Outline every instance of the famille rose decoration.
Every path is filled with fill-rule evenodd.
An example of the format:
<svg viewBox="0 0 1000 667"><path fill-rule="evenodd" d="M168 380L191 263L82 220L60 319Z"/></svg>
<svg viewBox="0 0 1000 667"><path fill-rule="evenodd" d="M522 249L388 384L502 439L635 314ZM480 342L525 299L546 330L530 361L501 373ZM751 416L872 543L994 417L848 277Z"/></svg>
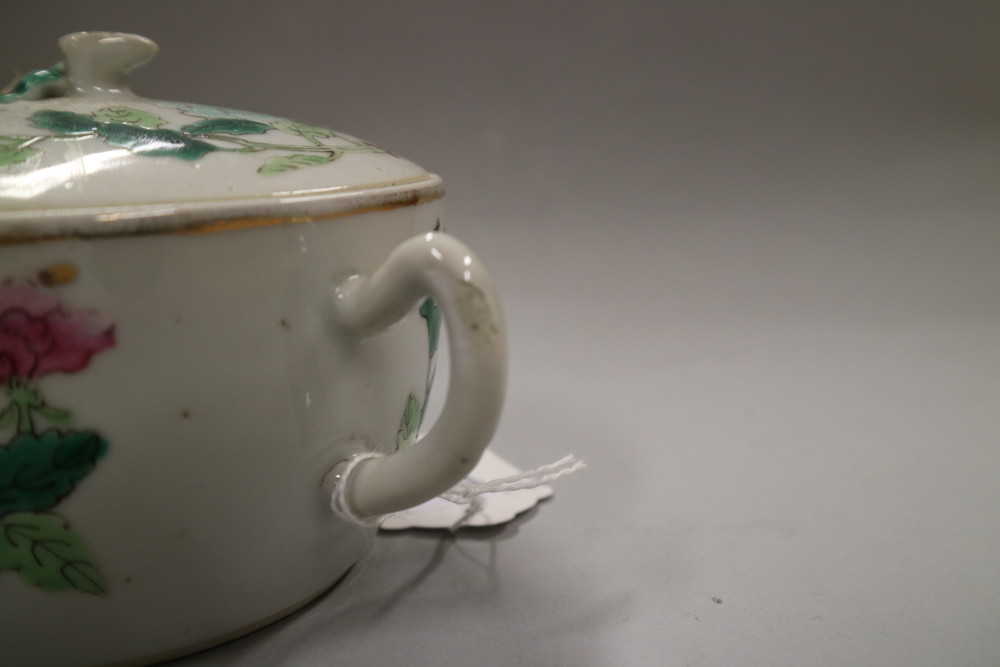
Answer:
<svg viewBox="0 0 1000 667"><path fill-rule="evenodd" d="M112 147L125 148L135 155L153 157L170 157L193 162L212 152L228 152L244 154L264 153L271 155L257 167L257 174L265 176L327 163L351 152L385 152L377 147L323 128L269 116L208 106L158 102L155 106L177 110L190 117L190 122L175 128L159 115L127 106L115 105L101 108L87 114L58 110L41 110L28 117L32 126L46 132L32 135L7 135L0 146L0 166L24 163L43 152L46 146L60 140L75 140L83 138L99 138ZM255 140L247 137L267 133L299 139L299 144Z"/></svg>
<svg viewBox="0 0 1000 667"><path fill-rule="evenodd" d="M154 57L156 44L138 35L92 32L67 34L59 42L65 61L27 74L0 93L0 664L22 667L135 667L159 663L234 639L293 612L334 586L370 547L375 528L446 527L504 522L552 492L545 484L583 465L571 458L525 473L485 451L498 425L506 387L507 347L500 299L485 268L470 248L443 231L442 178L368 142L312 123L200 104L140 98L128 87L127 72ZM435 423L425 419L442 347L448 348L448 390Z"/></svg>
<svg viewBox="0 0 1000 667"><path fill-rule="evenodd" d="M52 406L43 395L43 377L53 373L77 374L87 368L93 355L115 346L114 323L105 313L68 307L55 291L32 282L7 281L0 288L0 379L6 404L0 412L0 427L11 433L0 451L0 571L13 571L28 583L48 592L71 589L102 596L108 589L92 556L87 552L83 540L57 512L58 506L87 476L108 451L108 442L94 429L73 427L73 412L63 406Z"/></svg>

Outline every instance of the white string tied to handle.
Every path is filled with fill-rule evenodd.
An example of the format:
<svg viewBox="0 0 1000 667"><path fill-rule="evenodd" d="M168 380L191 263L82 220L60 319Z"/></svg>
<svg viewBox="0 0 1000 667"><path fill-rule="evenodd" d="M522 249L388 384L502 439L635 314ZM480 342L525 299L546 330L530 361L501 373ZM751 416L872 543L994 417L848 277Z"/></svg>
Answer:
<svg viewBox="0 0 1000 667"><path fill-rule="evenodd" d="M459 529L473 516L482 510L482 495L490 493L500 493L540 487L586 467L586 463L571 454L556 462L503 478L476 483L464 480L448 491L440 495L440 498L464 507L466 511L460 519L448 529L454 532Z"/></svg>
<svg viewBox="0 0 1000 667"><path fill-rule="evenodd" d="M387 515L379 515L365 518L357 516L351 508L347 500L346 494L349 479L357 466L365 461L386 456L378 452L368 452L354 455L347 462L344 468L340 473L340 477L333 490L331 500L331 508L335 515L350 523L365 527L378 526Z"/></svg>
<svg viewBox="0 0 1000 667"><path fill-rule="evenodd" d="M471 503L479 496L485 494L536 488L554 481L559 478L573 473L585 467L586 463L571 454L556 462L503 478L488 481L480 483L475 483L464 480L448 491L438 496L444 499L459 505L465 505Z"/></svg>
<svg viewBox="0 0 1000 667"><path fill-rule="evenodd" d="M586 463L571 454L553 463L505 477L479 483L464 480L437 497L466 508L465 514L449 529L455 531L482 509L482 498L484 494L509 492L540 487L585 468ZM343 470L331 497L331 507L336 515L348 522L367 527L379 525L388 515L383 515L367 518L361 518L354 514L346 500L346 490L350 476L357 465L364 461L385 456L376 452L370 452L353 456Z"/></svg>

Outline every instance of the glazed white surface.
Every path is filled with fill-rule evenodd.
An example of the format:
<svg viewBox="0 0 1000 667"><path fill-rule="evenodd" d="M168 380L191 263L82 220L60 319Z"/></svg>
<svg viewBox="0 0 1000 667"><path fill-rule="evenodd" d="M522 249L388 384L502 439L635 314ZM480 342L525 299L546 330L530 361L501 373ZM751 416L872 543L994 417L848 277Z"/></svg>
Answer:
<svg viewBox="0 0 1000 667"><path fill-rule="evenodd" d="M407 160L347 134L266 114L183 102L144 99L131 92L126 74L155 56L159 48L148 38L126 33L75 32L58 40L66 60L46 72L48 84L31 84L31 75L0 102L0 238L79 237L176 229L194 222L239 217L257 218L332 215L430 200L442 196L440 179Z"/></svg>
<svg viewBox="0 0 1000 667"><path fill-rule="evenodd" d="M337 285L335 301L338 322L347 334L358 337L375 335L403 317L417 300L430 296L436 303L449 332L448 341L452 360L447 402L436 421L417 446L402 447L392 455L359 462L350 475L345 471L337 486L345 485L337 504L348 519L363 519L411 508L448 491L472 471L497 428L505 396L507 367L507 345L500 298L482 263L465 244L445 234L432 232L411 238L397 246L377 271L368 276L353 276Z"/></svg>
<svg viewBox="0 0 1000 667"><path fill-rule="evenodd" d="M384 152L346 153L332 162L265 176L257 171L267 159L289 151L251 153L210 152L193 161L170 156L140 156L125 148L111 146L98 136L79 139L47 140L39 154L27 162L0 167L0 215L12 211L46 211L101 207L198 202L225 202L250 199L285 199L302 195L313 196L421 183L432 178L422 168L407 160ZM118 99L71 97L0 103L0 134L38 136L54 134L31 123L30 116L41 110L55 110L86 115L110 106L127 106L167 120L164 129L174 129L206 119L216 112L193 104L162 102L129 96ZM271 130L252 138L273 144L311 146L306 139ZM232 116L263 123L283 120L275 117L247 111L220 110ZM324 143L334 148L361 141L343 134L345 138L324 139Z"/></svg>
<svg viewBox="0 0 1000 667"><path fill-rule="evenodd" d="M157 235L96 240L70 240L0 247L3 278L28 279L52 263L73 263L77 279L56 289L65 303L106 313L114 319L117 343L79 373L50 375L41 380L48 402L73 407L76 422L99 431L110 443L109 453L77 489L58 504L58 511L84 539L109 587L106 596L61 595L37 589L16 577L4 577L4 604L0 606L0 643L10 664L50 667L112 663L168 651L226 635L286 609L334 583L371 543L370 532L333 518L321 479L335 463L372 446L390 454L408 395L423 396L428 361L426 324L414 312L389 330L361 341L343 334L334 321L331 296L334 284L352 274L373 272L397 244L435 225L440 209L434 203L333 220L195 236Z"/></svg>
<svg viewBox="0 0 1000 667"><path fill-rule="evenodd" d="M67 237L94 238L127 234L154 233L195 230L214 222L247 221L251 227L255 221L272 221L278 225L285 219L315 220L346 215L360 211L378 210L436 200L445 194L440 176L431 175L419 183L383 187L376 190L364 190L260 199L240 199L225 201L186 202L109 207L16 211L0 212L0 239L13 241Z"/></svg>

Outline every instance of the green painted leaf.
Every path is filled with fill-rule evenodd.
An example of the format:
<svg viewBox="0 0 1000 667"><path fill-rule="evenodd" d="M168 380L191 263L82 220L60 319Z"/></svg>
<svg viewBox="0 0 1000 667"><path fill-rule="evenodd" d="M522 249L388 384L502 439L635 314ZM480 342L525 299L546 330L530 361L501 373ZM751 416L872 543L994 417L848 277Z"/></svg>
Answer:
<svg viewBox="0 0 1000 667"><path fill-rule="evenodd" d="M340 151L333 151L329 154L299 154L275 157L268 160L258 169L258 173L265 175L273 175L301 168L319 165L333 161L340 155Z"/></svg>
<svg viewBox="0 0 1000 667"><path fill-rule="evenodd" d="M155 129L167 122L167 121L155 115L129 107L121 106L113 106L100 109L93 113L93 117L97 120L103 122L116 122L133 124L149 129Z"/></svg>
<svg viewBox="0 0 1000 667"><path fill-rule="evenodd" d="M30 118L31 122L37 127L50 130L57 133L75 135L88 134L98 129L98 122L89 116L71 112L52 110L42 110L34 113Z"/></svg>
<svg viewBox="0 0 1000 667"><path fill-rule="evenodd" d="M419 309L419 313L425 318L428 331L428 338L429 356L433 357L437 350L442 320L441 312L432 298L427 298L422 304Z"/></svg>
<svg viewBox="0 0 1000 667"><path fill-rule="evenodd" d="M105 595L107 586L92 560L83 547L81 540L60 517L52 514L36 513L18 513L9 515L0 520L0 570L16 570L24 580L47 591L56 591L73 589L97 595Z"/></svg>
<svg viewBox="0 0 1000 667"><path fill-rule="evenodd" d="M9 92L0 95L0 103L6 103L15 101L19 99L32 100L41 99L48 96L61 94L65 91L66 83L62 76L64 68L62 62L48 69L37 70L27 73L16 80L9 88Z"/></svg>
<svg viewBox="0 0 1000 667"><path fill-rule="evenodd" d="M28 147L37 138L26 136L0 136L0 167L24 162L32 157L41 153L41 151Z"/></svg>
<svg viewBox="0 0 1000 667"><path fill-rule="evenodd" d="M411 393L408 397L400 424L396 439L396 450L402 449L411 445L415 442L417 436L421 415L420 405L416 397Z"/></svg>
<svg viewBox="0 0 1000 667"><path fill-rule="evenodd" d="M224 133L237 135L248 134L261 134L271 129L269 125L259 122L245 119L233 118L212 118L181 127L181 131L188 136L200 136L215 133Z"/></svg>
<svg viewBox="0 0 1000 667"><path fill-rule="evenodd" d="M136 154L153 157L168 156L191 161L199 159L208 152L221 150L214 145L198 140L191 139L174 130L164 129L149 129L125 123L102 123L96 129L109 145L126 148Z"/></svg>
<svg viewBox="0 0 1000 667"><path fill-rule="evenodd" d="M334 138L337 136L335 132L331 130L299 122L287 120L282 120L271 123L274 128L291 135L301 136L314 143L320 143L315 139L322 138Z"/></svg>
<svg viewBox="0 0 1000 667"><path fill-rule="evenodd" d="M14 149L4 146L0 146L0 167L25 162L35 155L40 154L41 151L29 148L18 149Z"/></svg>
<svg viewBox="0 0 1000 667"><path fill-rule="evenodd" d="M39 435L29 434L18 436L6 447L0 448L0 517L15 512L44 510L54 506L74 488L76 484L94 468L98 459L107 454L108 442L94 431L78 431L60 432L52 430Z"/></svg>
<svg viewBox="0 0 1000 667"><path fill-rule="evenodd" d="M214 106L180 102L174 102L158 100L153 102L157 107L176 109L187 115L198 116L206 118L233 118L255 120L268 123L282 119L272 115L242 110L237 110Z"/></svg>

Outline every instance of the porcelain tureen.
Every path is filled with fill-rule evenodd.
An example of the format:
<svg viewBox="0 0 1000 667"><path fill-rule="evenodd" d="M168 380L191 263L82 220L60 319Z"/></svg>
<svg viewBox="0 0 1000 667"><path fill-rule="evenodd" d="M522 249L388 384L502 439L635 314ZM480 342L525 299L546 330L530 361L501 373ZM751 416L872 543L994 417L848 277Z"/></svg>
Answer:
<svg viewBox="0 0 1000 667"><path fill-rule="evenodd" d="M441 180L411 162L366 142L323 127L262 114L137 97L128 87L125 74L157 53L150 39L119 33L74 33L59 40L66 62L24 76L0 96L0 662L21 667L81 667L152 664L226 641L290 613L332 586L367 549L379 518L438 496L470 472L496 429L504 394L507 353L499 299L481 262L465 245L441 231ZM441 324L447 324L451 370L445 407L431 429L421 422L435 375Z"/></svg>

